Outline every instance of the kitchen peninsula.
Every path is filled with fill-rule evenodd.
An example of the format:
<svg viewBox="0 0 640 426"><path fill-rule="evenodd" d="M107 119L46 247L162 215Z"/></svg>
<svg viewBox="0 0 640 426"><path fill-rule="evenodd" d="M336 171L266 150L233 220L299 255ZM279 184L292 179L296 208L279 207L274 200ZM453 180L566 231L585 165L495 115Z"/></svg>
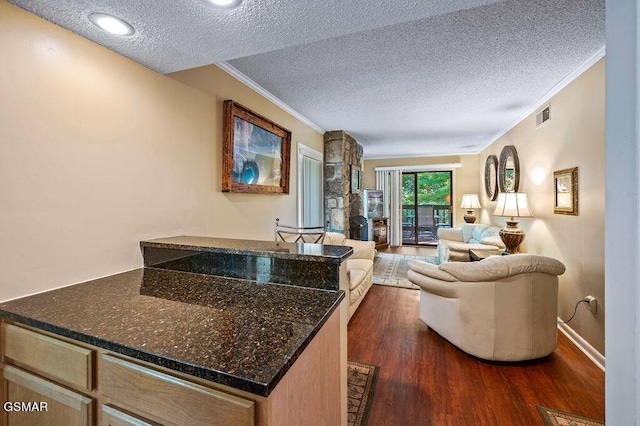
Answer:
<svg viewBox="0 0 640 426"><path fill-rule="evenodd" d="M1 401L48 401L48 412L2 412L4 425L38 418L48 424L136 424L158 423L185 424L311 424L342 424L343 393L341 305L344 295L338 284L343 261L352 253L348 247L248 241L194 237L177 237L141 242L146 267L0 304ZM304 272L325 271L305 280Z"/></svg>

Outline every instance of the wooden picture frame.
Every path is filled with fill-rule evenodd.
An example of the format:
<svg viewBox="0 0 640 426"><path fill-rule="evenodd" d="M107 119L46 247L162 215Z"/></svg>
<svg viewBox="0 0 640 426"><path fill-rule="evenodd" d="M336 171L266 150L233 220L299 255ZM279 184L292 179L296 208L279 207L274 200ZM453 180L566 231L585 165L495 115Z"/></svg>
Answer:
<svg viewBox="0 0 640 426"><path fill-rule="evenodd" d="M578 216L578 167L574 167L557 171L554 172L554 214L574 215Z"/></svg>
<svg viewBox="0 0 640 426"><path fill-rule="evenodd" d="M289 194L289 187L291 138L291 132L268 119L231 100L225 100L223 111L222 192L278 194Z"/></svg>

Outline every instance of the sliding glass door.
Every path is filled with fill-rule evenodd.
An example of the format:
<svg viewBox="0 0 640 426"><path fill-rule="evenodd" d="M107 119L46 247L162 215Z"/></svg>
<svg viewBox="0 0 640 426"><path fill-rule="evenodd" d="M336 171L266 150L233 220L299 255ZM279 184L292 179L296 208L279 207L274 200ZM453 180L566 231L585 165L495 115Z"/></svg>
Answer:
<svg viewBox="0 0 640 426"><path fill-rule="evenodd" d="M402 244L437 244L437 228L442 227L450 227L452 223L451 211L452 189L452 171L429 171L425 172L403 172L402 177Z"/></svg>

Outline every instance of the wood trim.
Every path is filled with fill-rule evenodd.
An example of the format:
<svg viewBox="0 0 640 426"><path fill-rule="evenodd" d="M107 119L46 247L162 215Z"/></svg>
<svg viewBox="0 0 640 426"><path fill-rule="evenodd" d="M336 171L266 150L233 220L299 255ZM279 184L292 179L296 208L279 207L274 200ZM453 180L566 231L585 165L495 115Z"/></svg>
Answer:
<svg viewBox="0 0 640 426"><path fill-rule="evenodd" d="M14 325L2 323L0 327L0 354L49 377L55 378L83 389L89 391L93 388L93 351Z"/></svg>

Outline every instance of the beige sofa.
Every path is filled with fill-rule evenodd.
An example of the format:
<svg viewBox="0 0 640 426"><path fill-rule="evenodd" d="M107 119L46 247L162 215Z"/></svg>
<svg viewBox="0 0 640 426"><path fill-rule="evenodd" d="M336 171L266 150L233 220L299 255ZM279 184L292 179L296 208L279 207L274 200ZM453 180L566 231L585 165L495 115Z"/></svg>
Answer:
<svg viewBox="0 0 640 426"><path fill-rule="evenodd" d="M438 228L438 245L437 250L440 263L449 261L470 262L469 249L494 251L499 250L504 250L505 246L499 234L500 228L496 226L484 224L465 224L461 227L453 228Z"/></svg>
<svg viewBox="0 0 640 426"><path fill-rule="evenodd" d="M493 256L478 262L451 262L435 265L416 260L409 261L408 279L420 287L419 318L440 335L465 352L483 359L498 361L517 361L540 358L554 352L557 340L558 276L565 272L565 267L562 263L549 257L527 254L517 254L504 256Z"/></svg>
<svg viewBox="0 0 640 426"><path fill-rule="evenodd" d="M373 284L373 264L376 251L374 241L364 241L348 239L341 233L327 232L324 238L323 244L332 245L343 245L353 247L353 254L346 260L347 274L349 282L349 291L347 297L349 308L349 319L351 318Z"/></svg>
<svg viewBox="0 0 640 426"><path fill-rule="evenodd" d="M292 227L278 224L279 220L276 220L276 241L319 243L327 245L339 245L350 246L353 250L353 254L346 260L346 264L348 283L348 291L345 297L348 303L348 310L349 320L351 318L373 284L373 264L376 251L374 241L366 241L347 239L343 234L335 232L314 231L306 232L311 228L307 228L303 233L300 228Z"/></svg>

